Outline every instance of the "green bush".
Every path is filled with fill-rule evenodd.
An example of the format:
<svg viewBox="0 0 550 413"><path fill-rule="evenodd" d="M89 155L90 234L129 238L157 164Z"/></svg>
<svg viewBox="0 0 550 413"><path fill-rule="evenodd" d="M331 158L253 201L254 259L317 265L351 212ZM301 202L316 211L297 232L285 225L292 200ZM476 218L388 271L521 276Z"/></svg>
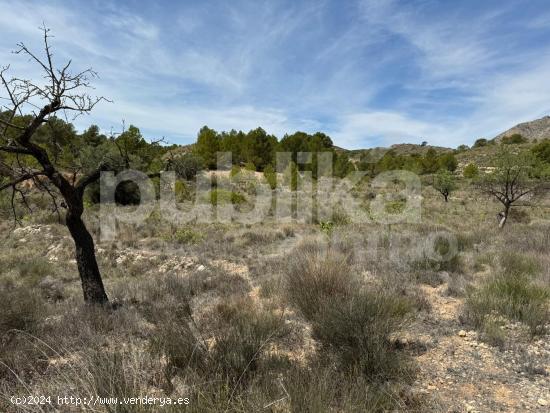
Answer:
<svg viewBox="0 0 550 413"><path fill-rule="evenodd" d="M264 178L272 190L276 188L277 184L277 175L274 169L271 165L267 165L264 169L263 173L264 177Z"/></svg>
<svg viewBox="0 0 550 413"><path fill-rule="evenodd" d="M476 164L470 163L464 168L463 173L464 178L471 179L472 179L476 178L479 174L479 169Z"/></svg>
<svg viewBox="0 0 550 413"><path fill-rule="evenodd" d="M550 138L547 138L536 144L532 149L533 154L537 157L536 158L543 162L547 164L550 164Z"/></svg>
<svg viewBox="0 0 550 413"><path fill-rule="evenodd" d="M451 172L455 171L457 169L458 163L453 153L448 153L441 155L439 158L439 164L440 168L444 169Z"/></svg>
<svg viewBox="0 0 550 413"><path fill-rule="evenodd" d="M477 139L472 147L473 148L477 148L486 146L490 143L489 142L488 140L484 138L479 138L481 139Z"/></svg>
<svg viewBox="0 0 550 413"><path fill-rule="evenodd" d="M175 183L175 193L176 201L178 202L182 202L186 200L189 200L191 195L189 189L185 183L186 182L180 181L182 180L177 180Z"/></svg>
<svg viewBox="0 0 550 413"><path fill-rule="evenodd" d="M319 223L320 229L323 232L329 235L331 234L333 230L335 225L334 222L330 221L323 221Z"/></svg>
<svg viewBox="0 0 550 413"><path fill-rule="evenodd" d="M228 204L230 203L234 205L238 205L246 202L245 196L237 192L225 190L220 188L216 188L211 191L210 196L210 203L215 206L217 205Z"/></svg>
<svg viewBox="0 0 550 413"><path fill-rule="evenodd" d="M171 238L175 241L180 244L196 244L202 240L202 235L199 233L189 228L179 228L173 233Z"/></svg>
<svg viewBox="0 0 550 413"><path fill-rule="evenodd" d="M506 136L502 138L501 143L504 144L520 144L528 142L528 140L521 135L522 134L517 134L517 133L510 136Z"/></svg>

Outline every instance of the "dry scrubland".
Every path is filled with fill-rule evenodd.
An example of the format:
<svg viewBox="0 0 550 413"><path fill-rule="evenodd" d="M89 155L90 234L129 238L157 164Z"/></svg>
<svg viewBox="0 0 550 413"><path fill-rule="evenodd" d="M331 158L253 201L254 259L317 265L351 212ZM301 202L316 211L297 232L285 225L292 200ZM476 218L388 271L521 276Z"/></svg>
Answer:
<svg viewBox="0 0 550 413"><path fill-rule="evenodd" d="M113 306L108 309L84 305L71 240L65 228L45 213L35 215L14 231L12 222L4 216L0 246L0 412L17 411L8 398L15 394L130 397L139 395L190 397L189 407L97 406L72 411L139 412L143 411L236 412L266 411L279 412L477 411L482 412L547 412L550 399L550 345L548 340L550 286L550 204L547 200L536 207L521 207L504 230L497 230L495 216L500 207L463 182L447 204L432 188L424 185L421 224L349 225L341 212L330 223L280 224L271 221L249 226L233 224L201 224L176 227L153 214L143 226L122 228L118 241L97 244L98 259ZM420 254L406 254L430 233L444 229L456 235L459 255L445 262L435 262ZM355 192L367 209L373 194L366 184ZM97 210L88 208L86 220L97 237ZM230 197L245 206L248 193ZM20 411L43 411L37 405ZM448 244L440 243L437 250L444 252Z"/></svg>

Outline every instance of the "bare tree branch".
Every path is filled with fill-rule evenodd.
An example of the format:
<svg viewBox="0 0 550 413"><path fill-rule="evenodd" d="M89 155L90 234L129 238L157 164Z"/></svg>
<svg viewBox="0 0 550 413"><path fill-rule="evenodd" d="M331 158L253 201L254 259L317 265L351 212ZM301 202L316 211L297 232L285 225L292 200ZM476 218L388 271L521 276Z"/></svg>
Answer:
<svg viewBox="0 0 550 413"><path fill-rule="evenodd" d="M40 176L44 176L46 175L44 171L39 171L37 172L24 174L4 184L0 185L0 191L4 190L11 187L12 188L25 181L30 180L36 177Z"/></svg>

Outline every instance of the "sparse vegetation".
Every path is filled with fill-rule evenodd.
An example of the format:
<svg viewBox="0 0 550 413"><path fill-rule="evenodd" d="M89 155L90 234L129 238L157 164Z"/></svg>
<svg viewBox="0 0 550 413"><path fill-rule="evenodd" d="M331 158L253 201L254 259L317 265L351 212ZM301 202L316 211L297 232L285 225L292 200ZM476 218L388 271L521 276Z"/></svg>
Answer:
<svg viewBox="0 0 550 413"><path fill-rule="evenodd" d="M464 169L463 174L464 178L471 179L477 178L479 174L479 169L476 164L470 163Z"/></svg>
<svg viewBox="0 0 550 413"><path fill-rule="evenodd" d="M6 69L0 69L2 84L16 94L6 97L16 108L0 110L0 187L13 193L0 192L0 389L0 412L84 411L89 412L315 412L546 411L550 320L550 237L548 185L550 154L548 139L535 142L528 124L489 140L479 138L471 148L463 144L455 150L422 143L353 151L337 147L326 133L295 132L278 138L259 127L246 132L234 130L219 132L204 125L194 144L183 146L147 141L135 125L107 137L95 125L79 133L70 122L53 115L66 109L79 113L91 111L97 100L70 92L88 84L82 73L72 77L48 63L53 54L47 46L43 67L48 83L42 89L21 79L5 80ZM25 405L18 410L9 398L31 394L114 398L150 397L188 400L186 406L109 404L70 406ZM153 192L146 218L136 223L115 219L116 238L103 237L105 220L138 210L146 177L151 178ZM164 212L162 171L175 171L175 209L196 208L186 221ZM101 189L98 180L103 170L117 173L134 168L142 177L136 181L108 182ZM255 203L265 188L269 197L263 216ZM413 183L389 175L382 172L402 170ZM504 208L497 229L493 217L500 205ZM35 99L46 98L46 105L34 111ZM19 52L39 61L23 45ZM19 104L20 97L32 107L25 111ZM279 165L277 152L289 155ZM330 181L328 195L318 190ZM113 198L105 200L105 188L112 190ZM385 214L391 217L390 224L379 218Z"/></svg>
<svg viewBox="0 0 550 413"><path fill-rule="evenodd" d="M535 282L534 276L540 269L534 261L527 257L519 254L507 254L501 258L501 271L484 282L480 287L471 291L466 301L466 311L467 317L474 325L483 329L494 329L494 323L491 319L495 314L516 321L520 321L526 324L533 335L544 334L550 319L550 314L548 306L550 301L550 289L546 286Z"/></svg>

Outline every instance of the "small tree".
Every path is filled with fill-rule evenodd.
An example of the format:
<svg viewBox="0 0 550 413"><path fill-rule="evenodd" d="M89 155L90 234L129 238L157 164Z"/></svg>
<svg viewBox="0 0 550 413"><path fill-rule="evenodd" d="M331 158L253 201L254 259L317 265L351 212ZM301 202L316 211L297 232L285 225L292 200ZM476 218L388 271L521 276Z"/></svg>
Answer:
<svg viewBox="0 0 550 413"><path fill-rule="evenodd" d="M503 228L508 219L511 208L517 201L527 196L532 196L541 192L544 187L544 181L540 176L536 176L534 167L535 161L532 154L528 152L515 153L507 147L503 146L499 151L495 160L494 170L490 173L484 174L478 180L476 184L481 191L493 197L503 205L503 211L498 214L499 224L499 228Z"/></svg>
<svg viewBox="0 0 550 413"><path fill-rule="evenodd" d="M479 169L476 164L470 163L464 168L463 173L464 178L471 179L478 177L479 173Z"/></svg>
<svg viewBox="0 0 550 413"><path fill-rule="evenodd" d="M272 190L274 190L277 186L277 176L274 168L269 164L264 168L263 174L266 181Z"/></svg>
<svg viewBox="0 0 550 413"><path fill-rule="evenodd" d="M448 198L451 192L456 189L456 185L454 177L452 173L446 169L442 169L435 175L433 183L433 187L444 197L445 202L448 202Z"/></svg>
<svg viewBox="0 0 550 413"><path fill-rule="evenodd" d="M216 169L217 163L217 153L220 149L220 138L217 132L205 126L199 131L197 140L193 148L193 152L204 160L206 167L210 169Z"/></svg>
<svg viewBox="0 0 550 413"><path fill-rule="evenodd" d="M0 98L7 103L0 115L0 152L16 158L0 160L9 178L0 185L0 190L12 189L12 209L17 220L14 201L18 195L26 205L25 193L19 187L26 181L33 181L35 189L43 191L50 196L55 210L60 214L60 208L66 208L65 222L75 243L75 254L85 301L93 303L104 303L108 301L96 259L93 239L82 218L84 210L83 197L86 188L99 179L101 171L108 168L106 159L102 159L93 167L86 168L84 172L75 166L73 175L68 177L66 173L68 169L61 156L53 148L59 148L55 136L51 134L48 142L39 142L36 136L43 125L51 125L59 121L55 114L78 115L89 112L105 98L89 96L85 90L90 87L90 80L97 75L90 69L74 73L70 72L71 61L59 69L54 66L49 41L49 29L43 28L45 55L42 60L21 43L15 53L25 55L42 69L45 84L41 85L28 80L15 77L8 80L6 75L9 67L3 67L0 71L0 80L6 94ZM61 195L63 203L56 198Z"/></svg>
<svg viewBox="0 0 550 413"><path fill-rule="evenodd" d="M439 164L440 168L443 168L449 171L453 172L457 169L458 165L458 163L453 153L447 153L442 155L439 159Z"/></svg>

